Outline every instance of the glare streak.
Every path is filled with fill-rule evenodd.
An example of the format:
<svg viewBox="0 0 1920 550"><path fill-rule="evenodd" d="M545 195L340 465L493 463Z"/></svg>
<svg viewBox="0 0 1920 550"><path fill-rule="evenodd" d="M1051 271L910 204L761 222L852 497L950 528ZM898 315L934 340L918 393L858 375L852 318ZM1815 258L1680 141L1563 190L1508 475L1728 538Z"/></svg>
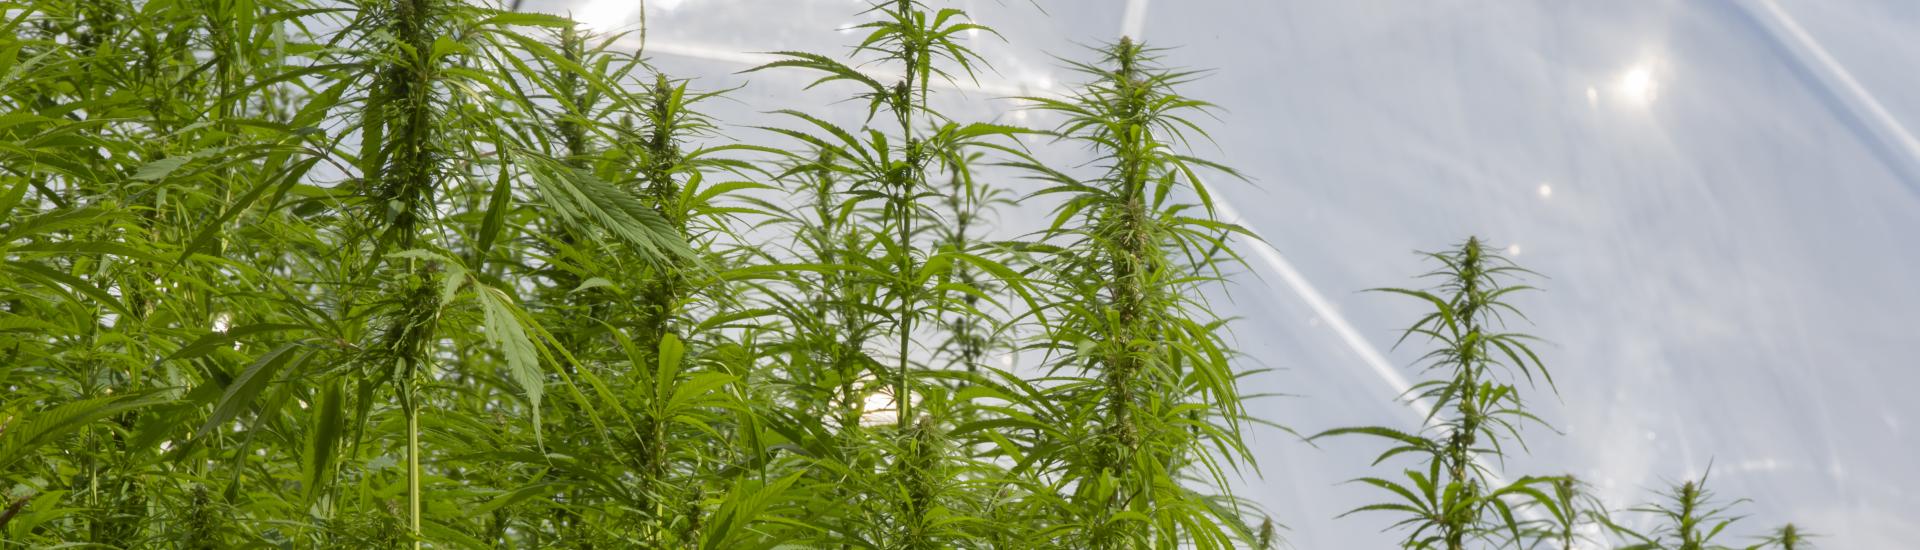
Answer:
<svg viewBox="0 0 1920 550"><path fill-rule="evenodd" d="M1128 0L1124 13L1122 27L1122 35L1137 40L1143 40L1145 18L1149 0Z"/></svg>
<svg viewBox="0 0 1920 550"><path fill-rule="evenodd" d="M1910 186L1920 185L1911 178L1920 176L1920 141L1903 125L1840 63L1827 52L1795 19L1772 0L1753 0L1758 2L1767 17L1754 18L1773 22L1769 29L1783 45L1826 85L1831 88L1844 104L1873 129L1878 138L1889 142L1887 146L1905 154Z"/></svg>

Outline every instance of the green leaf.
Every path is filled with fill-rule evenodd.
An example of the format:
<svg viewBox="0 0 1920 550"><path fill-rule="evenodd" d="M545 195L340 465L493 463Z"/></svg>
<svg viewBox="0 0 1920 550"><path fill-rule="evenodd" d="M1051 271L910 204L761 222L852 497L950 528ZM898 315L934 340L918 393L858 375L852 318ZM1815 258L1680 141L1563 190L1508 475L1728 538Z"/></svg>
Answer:
<svg viewBox="0 0 1920 550"><path fill-rule="evenodd" d="M17 425L9 425L0 439L0 470L8 470L13 464L37 448L51 443L60 437L101 419L168 401L160 392L145 393L87 399L65 403L48 410L37 412L24 417Z"/></svg>
<svg viewBox="0 0 1920 550"><path fill-rule="evenodd" d="M263 323L230 328L223 332L211 332L155 362L155 366L168 361L193 358L203 356L217 349L221 349L253 335L279 332L307 330L306 326L287 324Z"/></svg>
<svg viewBox="0 0 1920 550"><path fill-rule="evenodd" d="M491 193L488 208L485 212L477 240L476 258L485 258L494 244L499 238L504 226L504 220L508 212L512 207L512 197L510 179L506 170L502 170Z"/></svg>
<svg viewBox="0 0 1920 550"><path fill-rule="evenodd" d="M338 457L339 444L344 432L345 416L344 382L338 378L323 382L312 408L312 418L307 430L304 453L302 453L302 485L308 504L316 501L330 484Z"/></svg>
<svg viewBox="0 0 1920 550"><path fill-rule="evenodd" d="M558 28L567 28L577 25L574 21L564 17L546 14L502 11L496 11L480 22L480 25L513 25Z"/></svg>
<svg viewBox="0 0 1920 550"><path fill-rule="evenodd" d="M545 382L545 378L539 366L537 350L520 320L517 308L503 291L492 287L476 285L483 312L484 331L489 341L504 356L511 379L525 391L533 413L533 424L538 435L540 428L540 407Z"/></svg>
<svg viewBox="0 0 1920 550"><path fill-rule="evenodd" d="M15 261L7 261L4 265L15 273L24 277L37 280L50 286L63 287L87 296L99 304L125 317L135 317L134 313L110 293L81 278L48 267L38 263Z"/></svg>
<svg viewBox="0 0 1920 550"><path fill-rule="evenodd" d="M631 193L613 186L584 170L545 158L535 158L533 174L537 189L544 202L567 223L579 228L598 228L606 231L629 246L645 260L656 265L667 265L674 261L694 261L695 255L677 228Z"/></svg>
<svg viewBox="0 0 1920 550"><path fill-rule="evenodd" d="M672 395L671 390L677 380L679 371L683 366L683 359L685 351L684 345L678 337L670 332L662 336L658 346L658 356L654 379L655 388L653 393L654 399L665 399Z"/></svg>
<svg viewBox="0 0 1920 550"><path fill-rule="evenodd" d="M142 166L132 175L132 179L139 181L156 181L166 177L193 159L191 156L175 156L152 161Z"/></svg>
<svg viewBox="0 0 1920 550"><path fill-rule="evenodd" d="M300 346L300 342L288 342L259 357L228 384L209 418L196 431L193 439L197 441L222 425L236 417L244 409L252 403L269 384L278 371L293 358L292 351Z"/></svg>
<svg viewBox="0 0 1920 550"><path fill-rule="evenodd" d="M228 223L248 208L268 190L277 188L276 195L283 194L287 188L298 183L307 172L322 159L318 157L311 157L298 162L279 173L273 178L264 179L239 197L201 230L195 236L181 252L176 262L184 262L195 253L210 246Z"/></svg>
<svg viewBox="0 0 1920 550"><path fill-rule="evenodd" d="M12 210L20 204L30 184L26 179L21 179L0 194L0 223L6 223L11 217Z"/></svg>
<svg viewBox="0 0 1920 550"><path fill-rule="evenodd" d="M801 477L804 472L797 472L768 484L746 476L740 477L722 500L720 505L706 522L700 537L699 549L704 550L717 550L737 547L745 543L744 539L753 534L749 529L750 525L760 520L763 512L777 499L783 496Z"/></svg>

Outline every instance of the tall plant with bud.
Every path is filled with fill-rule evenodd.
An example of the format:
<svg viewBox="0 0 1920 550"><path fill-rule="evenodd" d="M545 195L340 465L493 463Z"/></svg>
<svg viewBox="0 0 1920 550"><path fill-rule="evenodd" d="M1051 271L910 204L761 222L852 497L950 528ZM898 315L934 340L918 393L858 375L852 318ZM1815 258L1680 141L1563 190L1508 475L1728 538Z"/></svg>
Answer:
<svg viewBox="0 0 1920 550"><path fill-rule="evenodd" d="M1523 401L1516 379L1552 381L1550 374L1530 346L1533 336L1505 330L1505 317L1521 315L1507 300L1512 294L1533 288L1515 281L1530 272L1503 257L1478 238L1471 238L1450 251L1424 254L1440 266L1425 276L1440 281L1434 290L1376 289L1418 299L1432 309L1402 333L1401 342L1416 336L1436 344L1424 357L1430 377L1412 387L1410 399L1430 407L1423 432L1411 433L1384 427L1340 428L1314 436L1359 435L1386 440L1391 447L1377 457L1376 464L1406 454L1419 462L1419 468L1405 470L1403 480L1369 476L1354 481L1385 490L1394 498L1347 512L1383 512L1402 516L1394 525L1408 530L1403 547L1460 550L1471 543L1506 536L1521 539L1520 526L1510 500L1539 494L1543 502L1552 502L1535 488L1551 481L1545 478L1524 477L1507 484L1486 460L1503 456L1508 443L1524 443L1520 428L1526 423L1541 423Z"/></svg>
<svg viewBox="0 0 1920 550"><path fill-rule="evenodd" d="M1179 547L1225 548L1253 538L1237 500L1212 493L1226 490L1228 471L1252 459L1240 435L1247 418L1231 356L1221 337L1226 323L1212 313L1200 295L1234 261L1228 238L1244 230L1220 219L1199 173L1237 175L1230 169L1183 152L1183 143L1207 136L1189 117L1208 112L1210 104L1179 95L1177 89L1196 73L1163 67L1156 50L1125 39L1098 50L1098 60L1071 66L1090 80L1067 98L1027 98L1037 110L1059 115L1063 121L1051 134L1090 152L1096 158L1093 172L1082 176L1032 163L1022 164L1047 186L1034 195L1061 198L1046 238L1060 247L1044 268L1055 290L1040 346L1056 357L1046 368L1060 378L1041 390L1050 406L1035 412L1036 429L1050 435L1045 454L1034 458L1041 477L1069 495L1053 542L1073 547L1100 548Z"/></svg>

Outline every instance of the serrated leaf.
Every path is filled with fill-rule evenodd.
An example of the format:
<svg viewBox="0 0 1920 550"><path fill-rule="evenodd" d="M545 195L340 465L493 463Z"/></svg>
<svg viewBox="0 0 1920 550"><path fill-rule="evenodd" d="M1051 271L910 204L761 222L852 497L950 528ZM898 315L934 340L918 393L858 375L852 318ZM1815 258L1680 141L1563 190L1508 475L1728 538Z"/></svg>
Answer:
<svg viewBox="0 0 1920 550"><path fill-rule="evenodd" d="M300 346L300 342L288 342L259 357L229 383L208 419L196 431L193 437L196 441L234 418L261 394L281 368L293 358L292 351Z"/></svg>
<svg viewBox="0 0 1920 550"><path fill-rule="evenodd" d="M538 434L541 400L544 389L544 377L539 365L537 351L510 298L497 288L478 286L477 294L482 306L484 331L490 343L503 354L511 378L526 392L533 414L534 425Z"/></svg>
<svg viewBox="0 0 1920 550"><path fill-rule="evenodd" d="M161 159L150 162L137 169L131 178L138 181L156 181L166 177L193 159L189 156L176 156Z"/></svg>
<svg viewBox="0 0 1920 550"><path fill-rule="evenodd" d="M9 425L4 433L0 435L0 470L6 470L16 461L25 457L28 453L88 424L114 415L168 401L161 393L143 393L118 396L102 397L69 402L44 411L32 413L16 425Z"/></svg>

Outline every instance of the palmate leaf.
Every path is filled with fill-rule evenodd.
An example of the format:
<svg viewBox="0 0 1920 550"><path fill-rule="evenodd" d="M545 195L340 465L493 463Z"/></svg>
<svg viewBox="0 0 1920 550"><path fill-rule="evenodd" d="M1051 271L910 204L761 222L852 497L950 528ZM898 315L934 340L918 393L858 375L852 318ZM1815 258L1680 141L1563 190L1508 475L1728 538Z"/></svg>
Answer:
<svg viewBox="0 0 1920 550"><path fill-rule="evenodd" d="M585 170L538 155L524 155L543 204L567 223L583 230L596 228L608 232L633 249L645 261L661 266L698 261L685 238L666 218L647 206L637 197L602 180Z"/></svg>
<svg viewBox="0 0 1920 550"><path fill-rule="evenodd" d="M291 352L300 346L300 342L288 342L262 355L242 370L226 387L207 420L197 429L193 438L197 441L234 418L260 395L280 370L295 358ZM312 355L310 351L303 359Z"/></svg>
<svg viewBox="0 0 1920 550"><path fill-rule="evenodd" d="M81 208L48 212L20 220L8 226L4 234L0 234L0 243L8 243L29 237L44 235L70 229L101 225L118 220L124 216L122 212L101 208Z"/></svg>
<svg viewBox="0 0 1920 550"><path fill-rule="evenodd" d="M0 223L6 223L11 217L12 210L19 205L24 197L29 185L27 180L21 179L20 181L0 192Z"/></svg>
<svg viewBox="0 0 1920 550"><path fill-rule="evenodd" d="M822 84L837 81L850 81L858 83L868 90L858 96L869 99L867 118L871 119L876 115L881 107L890 101L890 95L887 87L859 70L826 56L802 51L777 51L770 54L784 58L754 67L743 72L755 72L768 69L788 67L808 69L827 73L805 87L809 89Z"/></svg>
<svg viewBox="0 0 1920 550"><path fill-rule="evenodd" d="M177 156L156 160L141 166L130 178L139 181L156 181L164 178L193 159L193 156Z"/></svg>
<svg viewBox="0 0 1920 550"><path fill-rule="evenodd" d="M484 322L483 327L488 340L505 358L510 376L526 393L532 412L536 438L540 440L540 407L545 380L540 368L535 346L521 320L523 314L503 291L488 286L476 284L475 293L482 309Z"/></svg>
<svg viewBox="0 0 1920 550"><path fill-rule="evenodd" d="M700 536L700 550L717 550L735 548L773 548L784 542L756 536L749 528L754 522L762 520L761 515L788 491L801 477L802 473L795 473L770 483L744 477L737 480L712 516L705 523L705 527Z"/></svg>
<svg viewBox="0 0 1920 550"><path fill-rule="evenodd" d="M163 391L95 398L64 403L51 409L22 415L17 424L7 426L4 434L0 436L0 471L10 471L14 463L40 447L48 444L93 422L126 412L170 401Z"/></svg>
<svg viewBox="0 0 1920 550"><path fill-rule="evenodd" d="M1438 452L1441 444L1425 437L1386 427L1367 426L1365 427L1351 427L1331 429L1314 435L1307 439L1311 441L1326 437L1346 435L1367 435L1386 439L1400 443L1377 456L1372 465L1377 465L1393 456L1408 452L1422 451L1431 453Z"/></svg>
<svg viewBox="0 0 1920 550"><path fill-rule="evenodd" d="M517 306L513 297L504 290L489 285L479 279L462 263L445 255L423 249L414 249L389 254L388 257L439 263L444 273L440 293L440 303L449 303L464 290L470 289L482 312L482 332L490 344L503 355L510 378L525 392L531 407L536 440L540 440L540 406L544 391L545 378L540 366L540 351L530 333L542 333L523 309Z"/></svg>

